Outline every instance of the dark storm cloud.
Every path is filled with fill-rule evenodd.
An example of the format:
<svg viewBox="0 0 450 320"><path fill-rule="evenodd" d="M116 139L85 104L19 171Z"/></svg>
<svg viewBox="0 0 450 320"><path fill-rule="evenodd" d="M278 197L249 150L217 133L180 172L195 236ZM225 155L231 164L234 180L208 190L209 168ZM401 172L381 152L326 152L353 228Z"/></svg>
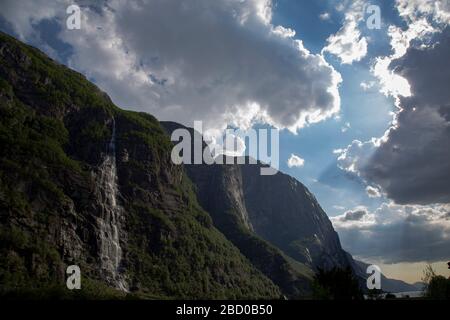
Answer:
<svg viewBox="0 0 450 320"><path fill-rule="evenodd" d="M387 142L381 145L361 170L363 177L382 186L387 195L398 203L414 203L421 204L450 202L450 68L448 64L450 57L450 31L448 27L435 41L434 45L426 49L410 48L404 57L393 66L398 73L407 79L411 87L412 97L401 98L401 106L403 110L398 114L398 123L396 128L389 133Z"/></svg>

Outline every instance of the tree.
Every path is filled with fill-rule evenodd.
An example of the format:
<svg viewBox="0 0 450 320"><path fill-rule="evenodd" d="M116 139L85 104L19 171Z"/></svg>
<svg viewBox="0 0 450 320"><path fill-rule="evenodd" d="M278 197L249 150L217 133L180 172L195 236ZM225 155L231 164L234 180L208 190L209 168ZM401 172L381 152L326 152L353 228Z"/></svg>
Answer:
<svg viewBox="0 0 450 320"><path fill-rule="evenodd" d="M446 280L445 276L437 275L436 274L431 265L427 265L426 269L424 271L424 275L423 280L425 284L424 292L424 296L429 299L438 300L450 300L450 278Z"/></svg>
<svg viewBox="0 0 450 320"><path fill-rule="evenodd" d="M364 300L363 295L358 282L350 268L343 269L335 268L326 271L319 268L314 278L313 285L313 295L315 299L324 300Z"/></svg>

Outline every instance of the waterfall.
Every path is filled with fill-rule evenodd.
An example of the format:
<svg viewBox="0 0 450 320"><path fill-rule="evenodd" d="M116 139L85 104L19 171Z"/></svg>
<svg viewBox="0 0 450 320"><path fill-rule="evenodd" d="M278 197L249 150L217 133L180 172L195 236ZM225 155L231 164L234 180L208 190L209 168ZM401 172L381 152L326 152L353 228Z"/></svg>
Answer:
<svg viewBox="0 0 450 320"><path fill-rule="evenodd" d="M116 155L116 127L114 117L112 120L112 135L109 143L107 147L107 151L103 161L99 168L99 187L101 191L102 201L102 214L98 219L98 223L100 231L100 248L99 252L102 271L108 283L123 291L127 291L127 284L123 276L120 271L120 265L122 258L122 250L120 244L120 235L119 231L120 217L123 211L122 207L117 202L118 189L117 180Z"/></svg>

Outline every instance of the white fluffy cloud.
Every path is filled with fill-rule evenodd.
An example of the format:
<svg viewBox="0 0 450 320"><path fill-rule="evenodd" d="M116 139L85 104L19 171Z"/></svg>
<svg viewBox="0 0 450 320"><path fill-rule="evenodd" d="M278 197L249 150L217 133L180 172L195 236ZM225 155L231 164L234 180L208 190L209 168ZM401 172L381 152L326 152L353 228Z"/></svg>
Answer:
<svg viewBox="0 0 450 320"><path fill-rule="evenodd" d="M407 24L407 28L403 28L393 25L389 26L388 31L388 35L391 39L392 54L388 56L376 58L375 62L372 67L372 73L379 79L381 91L386 95L390 95L396 98L412 96L409 81L393 70L391 64L405 55L412 42L416 41L421 43L422 48L426 48L429 45L427 40L436 33L443 31L450 22L450 2L447 0L396 0L396 6L400 16L404 19ZM397 106L399 102L397 99Z"/></svg>
<svg viewBox="0 0 450 320"><path fill-rule="evenodd" d="M331 17L329 12L324 12L319 15L319 19L323 21L327 21L330 20L330 16Z"/></svg>
<svg viewBox="0 0 450 320"><path fill-rule="evenodd" d="M381 197L381 193L379 189L375 187L369 186L366 187L366 192L369 197L372 198L377 198Z"/></svg>
<svg viewBox="0 0 450 320"><path fill-rule="evenodd" d="M294 154L291 154L290 158L288 159L287 164L289 168L298 167L303 167L305 162L302 158Z"/></svg>
<svg viewBox="0 0 450 320"><path fill-rule="evenodd" d="M228 123L244 128L258 121L262 121L280 128L287 128L294 132L309 123L318 122L338 112L340 107L338 87L342 77L319 55L310 53L299 40L293 38L294 34L292 30L271 24L272 6L271 0L218 0L214 1L196 0L185 3L174 0L124 1L112 0L105 3L85 2L86 6L82 7L82 29L77 31L62 30L59 37L74 48L70 61L70 66L89 76L121 106L151 113L163 120L173 120L192 126L193 120L203 120L205 128L224 129ZM0 8L9 8L8 15L3 15L25 39L29 38L33 25L41 19L50 19L54 16L64 27L65 2L37 1L36 6L47 9L48 13L34 15L36 11L31 4L23 11L19 1L4 0Z"/></svg>
<svg viewBox="0 0 450 320"><path fill-rule="evenodd" d="M337 161L338 167L346 171L359 175L363 168L367 165L376 149L380 144L382 140L375 138L366 142L362 142L358 140L354 140L347 148L334 150L334 153L338 155Z"/></svg>
<svg viewBox="0 0 450 320"><path fill-rule="evenodd" d="M376 85L375 81L365 82L364 81L360 83L360 87L365 91L366 91L372 88Z"/></svg>
<svg viewBox="0 0 450 320"><path fill-rule="evenodd" d="M427 46L427 39L436 33L442 31L450 22L450 2L447 0L396 0L396 4L399 14L407 23L407 28L404 29L393 25L389 27L388 34L391 39L392 54L389 56L377 58L372 68L373 74L380 80L381 92L387 95L391 95L395 97L407 97L411 96L411 90L407 79L392 70L391 65L392 62L404 56L413 41L420 41L423 48Z"/></svg>
<svg viewBox="0 0 450 320"><path fill-rule="evenodd" d="M432 17L433 20L439 23L450 23L450 2L447 0L396 0L397 7L400 15L402 17L406 20L412 22L422 18L424 15Z"/></svg>
<svg viewBox="0 0 450 320"><path fill-rule="evenodd" d="M327 40L327 45L324 47L323 52L328 52L339 57L343 64L351 64L355 61L359 61L366 56L368 43L366 38L362 36L358 28L359 23L362 21L364 14L364 1L358 0L352 3L345 15L344 23L341 29L335 34L330 36Z"/></svg>
<svg viewBox="0 0 450 320"><path fill-rule="evenodd" d="M406 79L394 71L390 67L392 62L404 56L409 48L412 41L418 39L422 39L436 32L436 29L431 26L425 18L424 18L411 22L406 30L404 30L396 26L390 26L388 29L388 34L391 39L392 54L389 56L376 58L374 65L372 67L372 72L379 80L381 91L383 94L393 96L397 98L401 96L406 97L411 96L411 90L410 85Z"/></svg>
<svg viewBox="0 0 450 320"><path fill-rule="evenodd" d="M359 206L351 210L346 211L341 215L330 218L335 226L342 229L343 228L352 228L356 227L360 228L360 227L369 225L373 225L375 221L373 214L369 213L366 207L363 206Z"/></svg>
<svg viewBox="0 0 450 320"><path fill-rule="evenodd" d="M450 240L450 206L404 206L391 203L383 203L380 207L371 212L363 207L358 207L339 216L331 218L334 226L338 232L344 248L353 254L365 259L381 261L387 263L433 261L439 261L448 259L448 244Z"/></svg>
<svg viewBox="0 0 450 320"><path fill-rule="evenodd" d="M351 128L351 124L348 122L346 122L341 128L341 132L344 133L346 132Z"/></svg>

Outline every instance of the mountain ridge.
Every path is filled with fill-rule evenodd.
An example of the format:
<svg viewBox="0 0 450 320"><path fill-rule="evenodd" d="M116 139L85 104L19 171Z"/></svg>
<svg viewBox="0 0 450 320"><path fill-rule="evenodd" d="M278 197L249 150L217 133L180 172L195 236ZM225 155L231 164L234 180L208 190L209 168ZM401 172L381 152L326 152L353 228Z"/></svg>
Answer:
<svg viewBox="0 0 450 320"><path fill-rule="evenodd" d="M327 217L313 196L301 183L281 173L268 183L260 183L259 166L176 166L170 160L170 151L173 145L164 129L155 117L148 114L123 110L116 106L107 95L79 73L57 63L38 50L0 32L0 145L0 245L0 294L4 296L28 295L41 297L136 298L256 299L303 298L310 296L313 268L349 265L348 258L340 246L339 239ZM304 208L298 203L292 208L256 200L255 192L267 201L273 197L269 187L283 189L286 183L293 189L280 197L298 202L297 195L306 203ZM80 265L84 281L81 292L71 293L65 289L65 268L73 264ZM211 178L215 181L211 189L200 181ZM276 225L279 236L270 235L270 225ZM301 226L305 221L314 225L315 230ZM298 210L304 213L306 221L296 215ZM283 217L281 227L278 218L279 214ZM212 195L216 195L216 202L210 200Z"/></svg>
<svg viewBox="0 0 450 320"><path fill-rule="evenodd" d="M245 244L234 239L239 230L246 227L246 232L280 250L286 260L295 261L311 271L304 271L306 275L310 272L319 268L327 270L336 267L343 269L350 267L358 278L362 289L366 290L367 264L354 260L352 256L342 248L337 234L334 229L330 220L312 193L299 181L283 172L279 172L272 176L260 176L260 168L266 165L257 160L255 164L250 164L248 157L242 161L238 162L236 157L228 157L222 162L230 164L207 164L185 165L187 173L196 187L197 196L201 205L210 213L216 226L252 261L254 252L241 249ZM382 283L386 285L385 291L413 291L416 287L399 280L389 279L382 275ZM192 137L200 134L193 129L172 121L160 121L169 134L178 129L185 129L189 131ZM277 284L279 280L274 277L270 278ZM237 225L233 231L227 230L233 227L233 223ZM207 148L207 144L204 140L202 148ZM283 237L275 237L282 233ZM311 289L309 284L306 289Z"/></svg>
<svg viewBox="0 0 450 320"><path fill-rule="evenodd" d="M0 170L0 294L5 295L30 294L38 296L87 296L92 298L133 296L145 298L266 299L282 297L279 289L250 263L212 224L209 215L198 205L189 180L181 167L173 165L170 159L171 142L154 117L147 114L121 110L100 90L81 75L55 62L36 49L21 43L8 35L0 33L0 139L2 144ZM72 293L65 289L65 268L73 263L80 267L83 279L81 292ZM114 152L109 147L114 140Z"/></svg>

